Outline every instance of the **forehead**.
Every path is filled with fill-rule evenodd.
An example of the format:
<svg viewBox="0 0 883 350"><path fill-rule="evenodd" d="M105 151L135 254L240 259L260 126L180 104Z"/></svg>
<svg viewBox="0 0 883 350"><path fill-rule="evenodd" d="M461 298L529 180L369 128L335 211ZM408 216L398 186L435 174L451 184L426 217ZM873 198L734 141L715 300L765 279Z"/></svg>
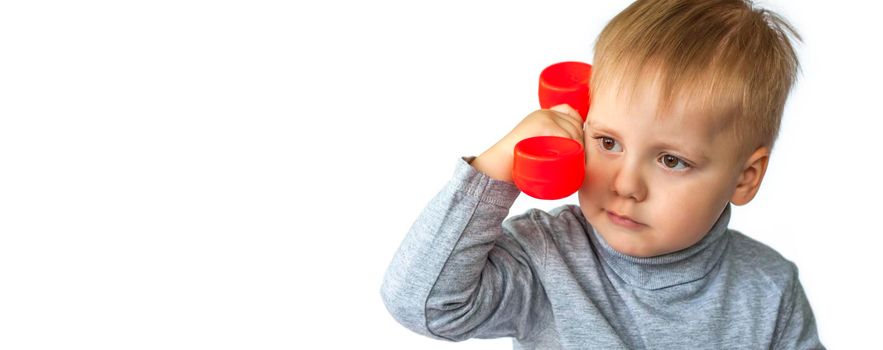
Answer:
<svg viewBox="0 0 883 350"><path fill-rule="evenodd" d="M700 103L692 103L690 97L675 97L667 108L663 108L659 100L659 89L651 84L638 84L634 91L624 91L617 93L610 91L593 91L591 108L587 117L587 125L594 130L609 134L633 149L644 149L648 151L666 150L678 152L700 163L712 159L717 162L729 158L728 154L733 153L736 137L723 131L729 130L715 113L707 108L699 107Z"/></svg>
<svg viewBox="0 0 883 350"><path fill-rule="evenodd" d="M668 105L662 104L659 86L653 83L637 83L633 89L622 89L616 88L593 92L591 108L587 121L590 126L602 125L610 127L652 129L655 135L667 135L694 141L710 141L718 137L725 125L718 111L706 107L701 97L693 93L685 93L677 94Z"/></svg>

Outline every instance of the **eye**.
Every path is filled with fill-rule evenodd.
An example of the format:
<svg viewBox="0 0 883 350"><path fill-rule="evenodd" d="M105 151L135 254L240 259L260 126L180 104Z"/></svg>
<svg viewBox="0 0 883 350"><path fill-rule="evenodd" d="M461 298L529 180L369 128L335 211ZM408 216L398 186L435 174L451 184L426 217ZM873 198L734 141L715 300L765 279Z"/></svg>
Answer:
<svg viewBox="0 0 883 350"><path fill-rule="evenodd" d="M600 147L605 150L613 152L622 152L621 144L620 146L617 141L613 139L608 137L601 136L599 137L595 137L596 140L598 140Z"/></svg>
<svg viewBox="0 0 883 350"><path fill-rule="evenodd" d="M668 154L660 156L659 161L668 169L677 170L681 170L686 169L691 167L691 166L679 158Z"/></svg>

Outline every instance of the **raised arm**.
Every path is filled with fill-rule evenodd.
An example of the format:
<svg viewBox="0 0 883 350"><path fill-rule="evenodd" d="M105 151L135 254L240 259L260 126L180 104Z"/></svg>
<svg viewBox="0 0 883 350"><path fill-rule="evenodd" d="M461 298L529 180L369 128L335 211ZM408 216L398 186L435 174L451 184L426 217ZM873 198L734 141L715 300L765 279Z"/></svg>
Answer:
<svg viewBox="0 0 883 350"><path fill-rule="evenodd" d="M533 325L541 324L547 307L546 296L523 247L503 231L502 224L519 192L513 184L493 179L468 165L469 157L459 161L453 178L429 203L410 229L387 270L382 287L383 300L392 316L404 326L418 333L436 338L457 341L470 338L527 337L534 331Z"/></svg>

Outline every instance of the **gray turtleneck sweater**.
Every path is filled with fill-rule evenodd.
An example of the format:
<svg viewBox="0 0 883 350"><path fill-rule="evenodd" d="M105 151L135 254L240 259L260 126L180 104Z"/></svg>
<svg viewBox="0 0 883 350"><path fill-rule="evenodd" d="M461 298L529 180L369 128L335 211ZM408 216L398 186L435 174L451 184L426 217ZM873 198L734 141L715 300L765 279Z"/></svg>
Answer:
<svg viewBox="0 0 883 350"><path fill-rule="evenodd" d="M546 212L534 209L507 219L508 211L520 192L513 184L492 179L468 165L473 157L459 158L453 178L429 203L409 231L388 268L380 291L387 308L396 320L409 329L434 338L457 341L473 338L512 337L515 349L824 349L818 338L813 314L798 278L796 266L769 247L727 227L731 210L728 205L709 233L697 243L681 251L650 258L638 258L622 254L611 248L586 220L578 206L565 205Z"/></svg>

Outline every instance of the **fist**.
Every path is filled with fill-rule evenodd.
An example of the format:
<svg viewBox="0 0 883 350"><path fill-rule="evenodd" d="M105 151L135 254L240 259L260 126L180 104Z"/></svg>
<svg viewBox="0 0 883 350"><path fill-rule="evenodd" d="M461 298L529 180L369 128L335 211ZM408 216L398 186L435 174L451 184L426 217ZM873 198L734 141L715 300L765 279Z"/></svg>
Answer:
<svg viewBox="0 0 883 350"><path fill-rule="evenodd" d="M490 148L477 157L471 164L475 168L493 178L504 181L512 182L512 175L511 175L515 145L522 140L533 137L542 136L555 136L569 138L583 144L583 119L575 109L565 103L550 108L534 111L524 118L517 126Z"/></svg>

